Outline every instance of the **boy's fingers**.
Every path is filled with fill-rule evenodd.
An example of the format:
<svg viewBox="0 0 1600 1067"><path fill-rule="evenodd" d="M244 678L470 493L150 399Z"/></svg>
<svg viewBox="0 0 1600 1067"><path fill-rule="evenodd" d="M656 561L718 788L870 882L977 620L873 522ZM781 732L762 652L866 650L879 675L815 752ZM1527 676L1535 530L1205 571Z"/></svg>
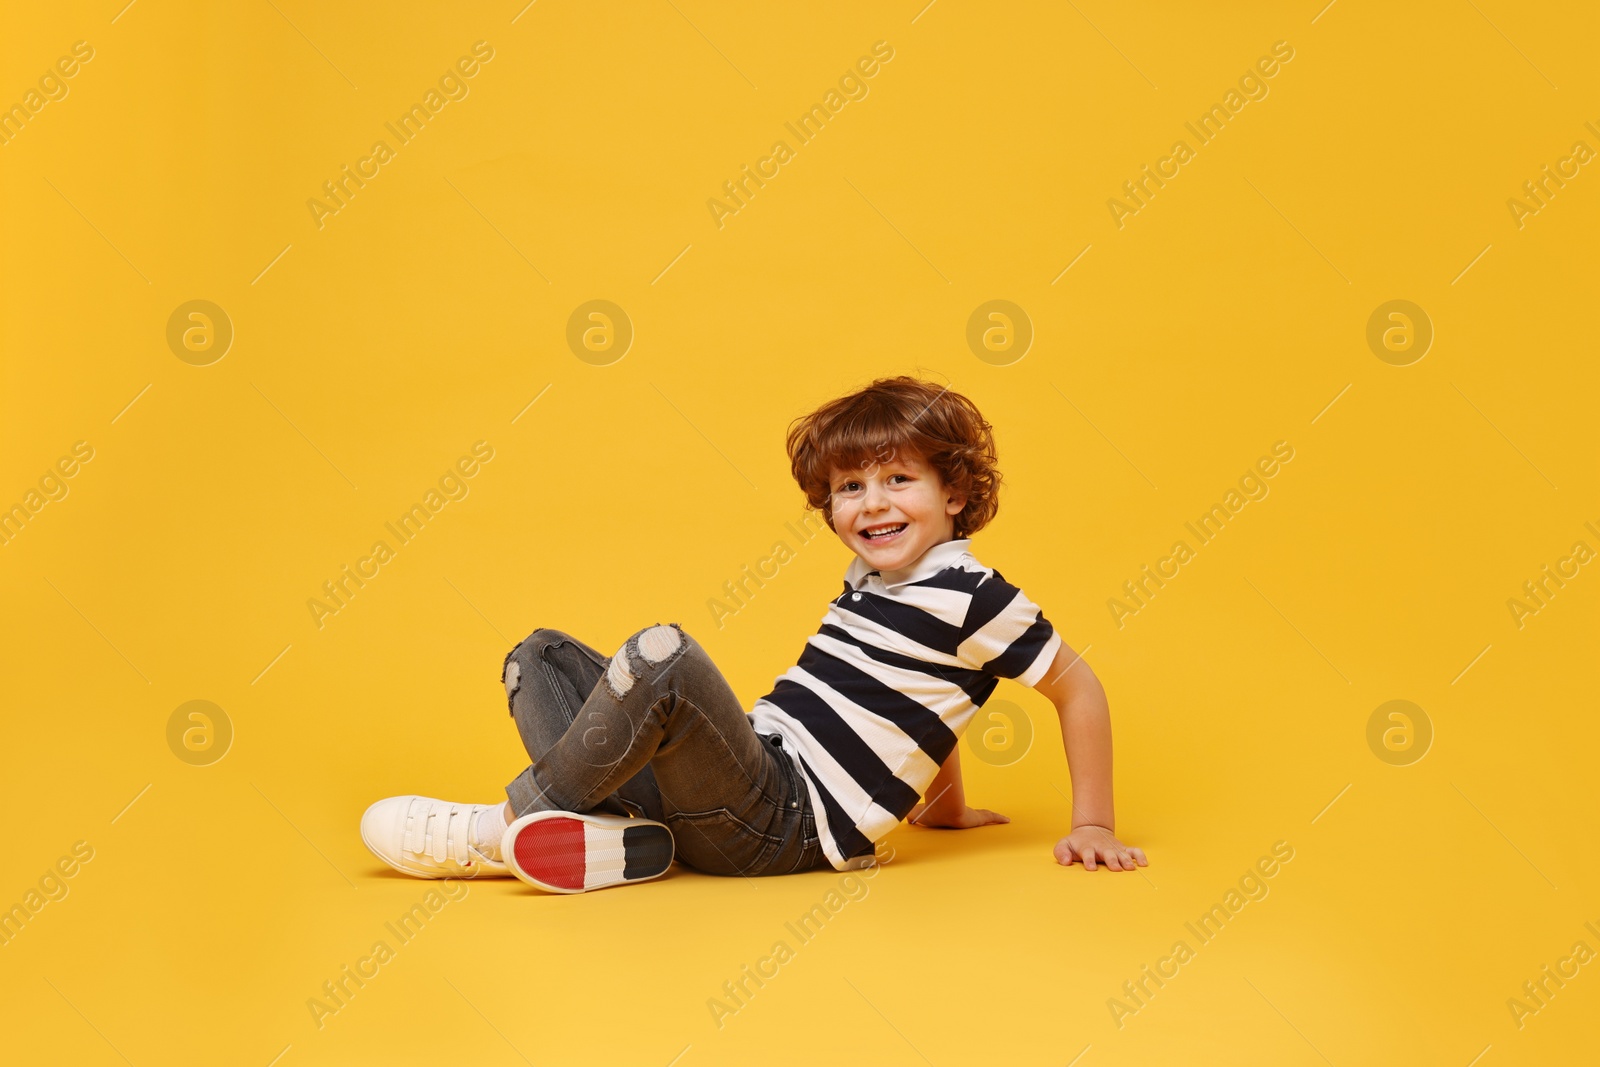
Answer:
<svg viewBox="0 0 1600 1067"><path fill-rule="evenodd" d="M1148 864L1146 856L1142 849L1137 848L1133 848L1129 850L1141 866L1147 866Z"/></svg>

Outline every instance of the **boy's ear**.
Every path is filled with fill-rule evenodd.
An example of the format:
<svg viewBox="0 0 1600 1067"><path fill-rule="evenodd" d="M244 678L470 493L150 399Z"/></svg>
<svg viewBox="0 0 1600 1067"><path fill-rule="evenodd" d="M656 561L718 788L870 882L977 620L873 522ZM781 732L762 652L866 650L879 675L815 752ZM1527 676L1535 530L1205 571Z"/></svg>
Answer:
<svg viewBox="0 0 1600 1067"><path fill-rule="evenodd" d="M965 507L967 503L967 494L959 494L952 496L946 506L947 514L953 516L958 515Z"/></svg>

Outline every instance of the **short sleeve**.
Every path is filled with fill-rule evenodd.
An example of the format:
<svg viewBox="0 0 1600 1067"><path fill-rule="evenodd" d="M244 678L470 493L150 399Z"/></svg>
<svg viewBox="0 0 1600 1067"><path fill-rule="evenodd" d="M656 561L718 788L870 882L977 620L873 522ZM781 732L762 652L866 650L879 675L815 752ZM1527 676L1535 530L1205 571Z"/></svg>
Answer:
<svg viewBox="0 0 1600 1067"><path fill-rule="evenodd" d="M1011 678L1028 687L1035 686L1048 670L1062 644L1061 638L1036 604L997 571L991 571L975 591L963 630L965 634L957 653L963 664L997 678Z"/></svg>

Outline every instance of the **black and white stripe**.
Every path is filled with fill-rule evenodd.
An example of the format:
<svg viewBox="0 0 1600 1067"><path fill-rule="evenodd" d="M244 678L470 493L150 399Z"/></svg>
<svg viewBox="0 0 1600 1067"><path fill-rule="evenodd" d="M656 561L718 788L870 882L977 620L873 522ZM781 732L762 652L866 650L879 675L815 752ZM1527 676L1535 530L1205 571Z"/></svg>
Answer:
<svg viewBox="0 0 1600 1067"><path fill-rule="evenodd" d="M843 590L830 606L817 633L809 638L797 664L777 679L772 691L758 700L750 714L756 731L779 734L800 762L813 804L823 851L836 869L852 869L872 854L873 844L907 816L1000 678L1014 678L1029 687L1039 682L1062 643L1036 603L970 554L970 538L936 544L904 572L878 573L857 557L847 570Z"/></svg>

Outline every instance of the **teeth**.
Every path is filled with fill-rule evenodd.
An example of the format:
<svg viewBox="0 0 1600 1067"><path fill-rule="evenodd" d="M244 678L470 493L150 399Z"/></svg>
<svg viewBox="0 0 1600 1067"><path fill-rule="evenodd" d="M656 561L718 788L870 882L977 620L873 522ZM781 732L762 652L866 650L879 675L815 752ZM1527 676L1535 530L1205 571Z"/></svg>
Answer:
<svg viewBox="0 0 1600 1067"><path fill-rule="evenodd" d="M905 528L905 524L898 524L890 527L870 529L863 532L865 537L874 538L897 532Z"/></svg>

